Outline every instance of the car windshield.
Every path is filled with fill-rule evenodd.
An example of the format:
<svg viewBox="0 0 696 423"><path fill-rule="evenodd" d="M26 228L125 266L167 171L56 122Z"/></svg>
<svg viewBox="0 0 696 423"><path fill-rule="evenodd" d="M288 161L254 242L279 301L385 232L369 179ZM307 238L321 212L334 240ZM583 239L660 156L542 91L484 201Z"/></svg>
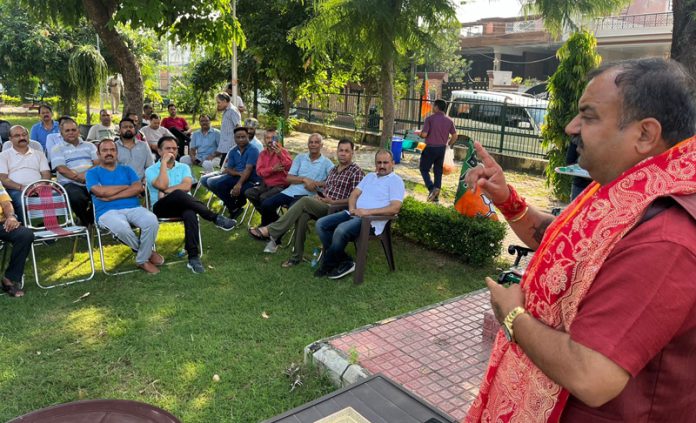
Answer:
<svg viewBox="0 0 696 423"><path fill-rule="evenodd" d="M543 126L545 115L546 117L547 110L546 108L538 107L533 108L528 106L527 110L530 115L534 120L537 127L541 128L542 124Z"/></svg>

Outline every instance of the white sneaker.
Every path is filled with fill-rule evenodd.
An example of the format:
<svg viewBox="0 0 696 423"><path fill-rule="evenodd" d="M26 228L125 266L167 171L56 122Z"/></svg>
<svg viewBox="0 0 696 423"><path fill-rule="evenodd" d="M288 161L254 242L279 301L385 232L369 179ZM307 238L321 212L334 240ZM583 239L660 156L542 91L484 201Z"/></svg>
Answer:
<svg viewBox="0 0 696 423"><path fill-rule="evenodd" d="M266 253L270 253L272 254L277 252L278 246L274 240L272 239L270 240L269 240L265 247L263 251Z"/></svg>

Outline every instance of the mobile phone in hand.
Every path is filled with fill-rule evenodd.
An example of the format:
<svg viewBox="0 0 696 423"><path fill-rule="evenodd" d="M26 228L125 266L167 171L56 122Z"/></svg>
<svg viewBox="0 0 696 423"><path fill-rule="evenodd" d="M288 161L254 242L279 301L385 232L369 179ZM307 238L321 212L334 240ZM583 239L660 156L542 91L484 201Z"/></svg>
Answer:
<svg viewBox="0 0 696 423"><path fill-rule="evenodd" d="M316 192L319 197L325 198L326 197L322 188L318 188L317 187Z"/></svg>

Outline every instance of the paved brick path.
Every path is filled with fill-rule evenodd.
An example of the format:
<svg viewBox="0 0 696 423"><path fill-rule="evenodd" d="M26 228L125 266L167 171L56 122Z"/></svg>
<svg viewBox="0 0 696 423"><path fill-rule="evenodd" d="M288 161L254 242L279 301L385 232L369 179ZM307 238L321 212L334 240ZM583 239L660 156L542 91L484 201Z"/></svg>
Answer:
<svg viewBox="0 0 696 423"><path fill-rule="evenodd" d="M373 326L359 329L329 341L332 347L349 357L358 357L358 364L372 374L382 373L400 384L459 421L465 416L470 404L476 396L489 357L491 342L487 339L482 339L484 315L490 312L489 293L485 290L476 292Z"/></svg>

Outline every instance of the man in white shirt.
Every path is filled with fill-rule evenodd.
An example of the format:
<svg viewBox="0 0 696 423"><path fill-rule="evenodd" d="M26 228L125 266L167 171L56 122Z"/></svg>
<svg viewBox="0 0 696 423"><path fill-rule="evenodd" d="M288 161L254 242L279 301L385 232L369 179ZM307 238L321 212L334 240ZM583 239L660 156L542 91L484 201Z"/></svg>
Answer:
<svg viewBox="0 0 696 423"><path fill-rule="evenodd" d="M348 199L349 209L322 217L316 223L317 233L322 243L324 252L321 266L315 273L316 277L327 276L331 279L339 279L355 271L355 263L345 251L347 244L358 237L362 223L362 216L392 215L399 213L405 194L404 180L392 171L394 165L392 152L382 149L376 153L375 160L376 172L370 173L363 179L353 191ZM387 221L372 221L372 228L375 234L381 234Z"/></svg>
<svg viewBox="0 0 696 423"><path fill-rule="evenodd" d="M112 139L117 132L116 127L112 122L112 115L107 109L101 109L100 112L100 117L101 123L93 125L90 129L87 136L87 141L92 142L97 142L103 139L108 138Z"/></svg>
<svg viewBox="0 0 696 423"><path fill-rule="evenodd" d="M14 209L20 221L23 221L23 211L21 201L21 196L22 192L26 186L41 179L51 179L51 174L47 159L43 153L29 147L29 134L27 129L19 125L12 126L9 133L12 147L0 153L0 181L6 189L12 200Z"/></svg>
<svg viewBox="0 0 696 423"><path fill-rule="evenodd" d="M154 113L150 115L150 125L143 127L140 131L144 136L149 145L152 152L157 154L158 148L158 143L159 139L166 135L167 136L174 136L169 130L161 125L161 120L158 115Z"/></svg>

